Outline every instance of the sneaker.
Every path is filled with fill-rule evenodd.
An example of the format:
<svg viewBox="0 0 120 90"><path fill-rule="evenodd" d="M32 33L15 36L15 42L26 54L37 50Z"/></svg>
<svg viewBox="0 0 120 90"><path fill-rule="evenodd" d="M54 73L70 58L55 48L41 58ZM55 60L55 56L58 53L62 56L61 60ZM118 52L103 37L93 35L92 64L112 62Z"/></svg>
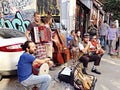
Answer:
<svg viewBox="0 0 120 90"><path fill-rule="evenodd" d="M117 53L119 51L115 49L114 48L114 52Z"/></svg>
<svg viewBox="0 0 120 90"><path fill-rule="evenodd" d="M82 71L83 74L89 74L87 73L85 68L83 68Z"/></svg>
<svg viewBox="0 0 120 90"><path fill-rule="evenodd" d="M96 69L92 69L91 72L93 72L97 74L101 74L101 72L100 72Z"/></svg>

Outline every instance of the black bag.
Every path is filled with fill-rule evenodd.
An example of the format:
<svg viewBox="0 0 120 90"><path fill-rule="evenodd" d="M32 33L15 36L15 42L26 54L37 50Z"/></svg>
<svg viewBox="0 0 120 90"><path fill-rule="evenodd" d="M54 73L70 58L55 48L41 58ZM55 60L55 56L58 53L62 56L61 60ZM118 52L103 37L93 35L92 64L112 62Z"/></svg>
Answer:
<svg viewBox="0 0 120 90"><path fill-rule="evenodd" d="M65 67L59 72L58 77L59 80L70 84L74 87L74 90L94 90L95 84L97 80L95 76L89 74L89 75L84 74L82 73L82 69L81 64L83 64L79 62L78 64L74 66L74 69L70 69L69 67ZM70 73L68 75L64 72Z"/></svg>
<svg viewBox="0 0 120 90"><path fill-rule="evenodd" d="M71 73L72 70L68 67L64 67L58 74L58 78L59 80L67 83L72 84L72 80L71 82L72 78Z"/></svg>
<svg viewBox="0 0 120 90"><path fill-rule="evenodd" d="M95 35L97 34L95 27L94 29L93 27L90 31L90 35L94 36Z"/></svg>

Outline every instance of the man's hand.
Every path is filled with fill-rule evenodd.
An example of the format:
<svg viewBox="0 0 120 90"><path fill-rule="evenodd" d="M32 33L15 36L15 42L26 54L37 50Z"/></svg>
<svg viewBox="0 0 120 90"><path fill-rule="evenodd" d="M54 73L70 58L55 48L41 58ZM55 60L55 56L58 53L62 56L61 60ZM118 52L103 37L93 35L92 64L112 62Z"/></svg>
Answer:
<svg viewBox="0 0 120 90"><path fill-rule="evenodd" d="M91 42L89 40L87 44L89 47L91 44Z"/></svg>
<svg viewBox="0 0 120 90"><path fill-rule="evenodd" d="M50 60L50 58L45 58L44 61L44 63L48 63Z"/></svg>
<svg viewBox="0 0 120 90"><path fill-rule="evenodd" d="M72 47L72 51L76 51L76 47Z"/></svg>

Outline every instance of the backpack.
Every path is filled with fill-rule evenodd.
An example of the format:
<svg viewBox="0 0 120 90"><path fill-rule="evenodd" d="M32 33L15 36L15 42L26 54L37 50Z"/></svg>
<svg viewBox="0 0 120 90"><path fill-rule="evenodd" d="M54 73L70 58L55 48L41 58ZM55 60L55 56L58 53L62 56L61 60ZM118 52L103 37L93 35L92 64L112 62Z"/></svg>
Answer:
<svg viewBox="0 0 120 90"><path fill-rule="evenodd" d="M91 29L89 34L93 36L97 34L96 30L97 29L93 28Z"/></svg>

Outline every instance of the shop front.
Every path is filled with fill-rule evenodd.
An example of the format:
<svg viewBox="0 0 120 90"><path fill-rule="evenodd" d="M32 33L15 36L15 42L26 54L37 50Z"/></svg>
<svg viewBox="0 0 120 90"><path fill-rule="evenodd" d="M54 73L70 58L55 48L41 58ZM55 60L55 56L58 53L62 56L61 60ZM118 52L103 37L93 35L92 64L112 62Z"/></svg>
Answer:
<svg viewBox="0 0 120 90"><path fill-rule="evenodd" d="M91 1L89 0L84 0L86 1L82 0L77 0L76 3L76 10L75 23L75 30L80 30L81 31L81 35L83 35L86 31L87 32L88 25L90 20L90 12L91 6L90 5ZM84 36L80 36L82 37Z"/></svg>

